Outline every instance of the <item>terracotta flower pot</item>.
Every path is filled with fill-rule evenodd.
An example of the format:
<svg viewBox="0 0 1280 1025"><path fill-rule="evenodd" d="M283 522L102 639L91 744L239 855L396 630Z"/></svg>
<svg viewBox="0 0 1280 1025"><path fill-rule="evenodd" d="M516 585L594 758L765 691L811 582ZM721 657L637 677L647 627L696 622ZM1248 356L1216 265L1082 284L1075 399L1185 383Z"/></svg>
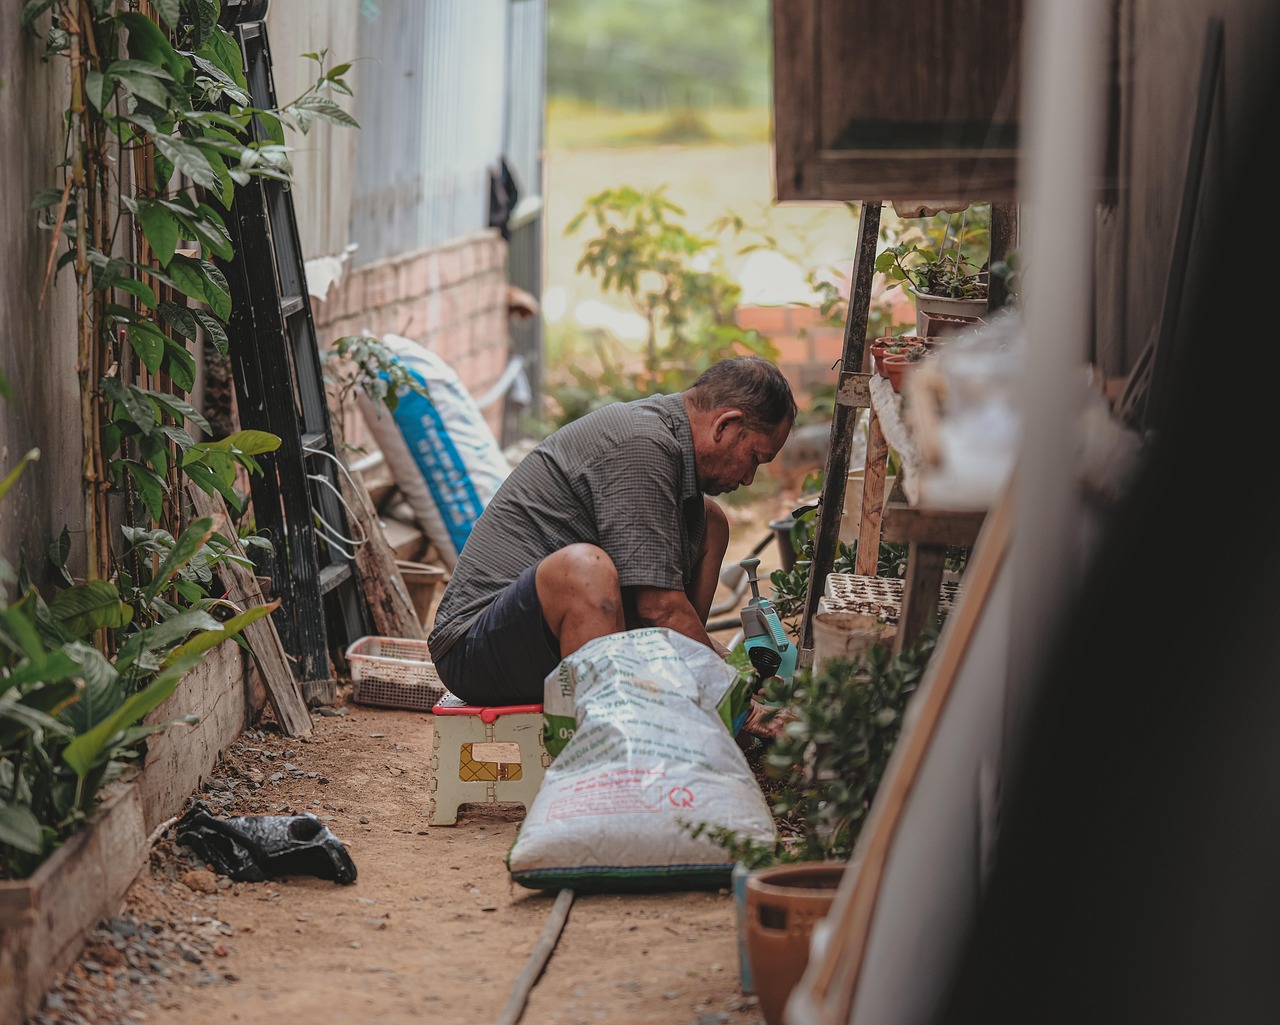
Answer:
<svg viewBox="0 0 1280 1025"><path fill-rule="evenodd" d="M881 361L881 375L888 379L895 392L902 393L905 375L914 368L920 365L924 357L914 360L909 359L906 354L887 354Z"/></svg>
<svg viewBox="0 0 1280 1025"><path fill-rule="evenodd" d="M807 967L813 927L827 915L844 874L845 862L803 862L771 866L752 871L746 880L746 942L752 982L766 1025L783 1025L783 1013L788 997Z"/></svg>

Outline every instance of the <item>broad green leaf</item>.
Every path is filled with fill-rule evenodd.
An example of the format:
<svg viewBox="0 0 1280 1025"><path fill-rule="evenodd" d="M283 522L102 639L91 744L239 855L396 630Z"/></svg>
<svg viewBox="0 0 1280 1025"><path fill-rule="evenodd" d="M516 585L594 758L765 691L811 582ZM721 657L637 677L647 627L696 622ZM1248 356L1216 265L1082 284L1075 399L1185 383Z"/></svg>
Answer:
<svg viewBox="0 0 1280 1025"><path fill-rule="evenodd" d="M197 631L218 630L222 629L222 624L206 611L193 609L169 618L163 622L136 635L142 647L155 651L167 649L177 642L184 640Z"/></svg>
<svg viewBox="0 0 1280 1025"><path fill-rule="evenodd" d="M204 330L206 339L212 342L220 355L225 357L229 351L229 340L223 324L215 318L202 310L193 310L193 314Z"/></svg>
<svg viewBox="0 0 1280 1025"><path fill-rule="evenodd" d="M202 517L194 521L184 530L166 556L156 574L144 592L143 596L145 604L150 604L177 571L187 564L214 531L216 525L213 517Z"/></svg>
<svg viewBox="0 0 1280 1025"><path fill-rule="evenodd" d="M30 656L25 664L14 669L6 679L0 679L0 690L6 691L16 687L24 687L36 682L50 684L79 676L81 672L81 665L63 650L57 649L51 652L39 653Z"/></svg>
<svg viewBox="0 0 1280 1025"><path fill-rule="evenodd" d="M249 87L243 68L243 56L239 45L229 33L220 28L214 31L206 47L200 51L202 55L209 59L244 90L248 93Z"/></svg>
<svg viewBox="0 0 1280 1025"><path fill-rule="evenodd" d="M204 203L197 205L184 195L175 200L164 200L160 201L187 230L188 236L199 241L206 250L226 260L232 260L235 254L229 234L221 217L215 209Z"/></svg>
<svg viewBox="0 0 1280 1025"><path fill-rule="evenodd" d="M215 314L224 321L229 318L231 310L231 297L225 277L216 267L207 261L197 260L179 255L174 257L167 269L176 287L189 297L207 303Z"/></svg>
<svg viewBox="0 0 1280 1025"><path fill-rule="evenodd" d="M157 298L153 289L145 283L133 278L122 277L114 282L114 287L134 296L140 300L146 307L154 309L157 304Z"/></svg>
<svg viewBox="0 0 1280 1025"><path fill-rule="evenodd" d="M152 137L157 152L167 159L174 167L187 175L198 184L206 188L213 189L217 184L217 176L205 155L198 146L182 138L157 134Z"/></svg>
<svg viewBox="0 0 1280 1025"><path fill-rule="evenodd" d="M171 30L178 26L180 14L180 0L151 0L156 12Z"/></svg>
<svg viewBox="0 0 1280 1025"><path fill-rule="evenodd" d="M156 24L140 13L126 12L117 15L118 21L129 29L128 52L136 59L165 67L176 82L185 82L192 69L186 60L179 55Z"/></svg>
<svg viewBox="0 0 1280 1025"><path fill-rule="evenodd" d="M252 455L256 455L274 451L279 448L281 441L279 437L268 432L255 430L241 430L217 441L206 443L209 448L217 448Z"/></svg>
<svg viewBox="0 0 1280 1025"><path fill-rule="evenodd" d="M121 706L125 699L125 690L116 676L108 677L99 676L91 683L87 681L77 701L62 710L58 717L75 734L84 733L105 720Z"/></svg>
<svg viewBox="0 0 1280 1025"><path fill-rule="evenodd" d="M41 824L30 809L21 805L0 805L0 843L29 854L38 855L43 852L43 834Z"/></svg>
<svg viewBox="0 0 1280 1025"><path fill-rule="evenodd" d="M105 111L110 102L111 95L114 90L114 82L99 71L91 70L86 73L85 80L85 95L93 107L100 111Z"/></svg>
<svg viewBox="0 0 1280 1025"><path fill-rule="evenodd" d="M184 464L184 469L189 480L208 494L218 493L235 511L240 511L244 507L240 497L235 491L234 487L226 482L206 464L197 461L189 464Z"/></svg>
<svg viewBox="0 0 1280 1025"><path fill-rule="evenodd" d="M187 431L174 425L166 424L160 424L159 429L160 433L178 447L180 451L184 451L196 442Z"/></svg>
<svg viewBox="0 0 1280 1025"><path fill-rule="evenodd" d="M0 481L0 499L3 497L25 470L28 464L39 460L41 451L37 448L33 448L23 455L16 466Z"/></svg>
<svg viewBox="0 0 1280 1025"><path fill-rule="evenodd" d="M167 486L161 477L150 468L134 460L124 460L123 465L138 489L139 495L153 520L159 520L163 513L163 501Z"/></svg>
<svg viewBox="0 0 1280 1025"><path fill-rule="evenodd" d="M166 349L167 359L165 363L167 370L175 384L185 392L189 393L193 390L195 382L195 364L193 355L179 342L172 339L166 339Z"/></svg>
<svg viewBox="0 0 1280 1025"><path fill-rule="evenodd" d="M121 406L128 421L134 424L142 434L149 435L155 430L157 417L154 409L143 390L134 385L122 385L116 378L103 378L100 382L100 387L107 398Z"/></svg>
<svg viewBox="0 0 1280 1025"><path fill-rule="evenodd" d="M189 420L205 433L212 433L212 429L208 422L202 414L179 396L144 388L142 392L158 405L180 422L185 419Z"/></svg>
<svg viewBox="0 0 1280 1025"><path fill-rule="evenodd" d="M185 660L193 656L199 656L226 640L231 638L253 623L276 610L280 604L280 599L276 599L268 604L255 606L221 623L221 629L205 631L176 648L168 661Z"/></svg>
<svg viewBox="0 0 1280 1025"><path fill-rule="evenodd" d="M122 602L114 585L104 580L92 580L63 591L56 595L49 604L49 609L55 620L76 636L83 636L98 628L118 628L127 624L132 616L132 610Z"/></svg>
<svg viewBox="0 0 1280 1025"><path fill-rule="evenodd" d="M130 345L146 368L153 373L159 371L165 352L166 336L148 322L142 321L128 325L127 334Z"/></svg>
<svg viewBox="0 0 1280 1025"><path fill-rule="evenodd" d="M83 678L89 685L106 685L117 679L118 673L112 663L92 645L81 641L74 641L63 644L63 650L80 663Z"/></svg>
<svg viewBox="0 0 1280 1025"><path fill-rule="evenodd" d="M68 528L64 525L62 532L49 546L48 555L51 562L59 571L60 575L70 584L74 584L74 581L66 567L66 561L69 555L71 543Z"/></svg>
<svg viewBox="0 0 1280 1025"><path fill-rule="evenodd" d="M136 203L136 213L140 221L145 236L161 265L167 267L174 254L180 235L180 224L163 202L157 200L139 199Z"/></svg>
<svg viewBox="0 0 1280 1025"><path fill-rule="evenodd" d="M198 657L176 660L164 670L143 690L129 697L117 711L93 729L76 737L63 751L62 758L81 780L109 758L115 738L125 729L134 725L174 692L183 675L199 661Z"/></svg>
<svg viewBox="0 0 1280 1025"><path fill-rule="evenodd" d="M175 332L183 337L194 341L198 336L199 324L192 310L170 300L165 300L159 304L159 311L164 320L172 327Z"/></svg>
<svg viewBox="0 0 1280 1025"><path fill-rule="evenodd" d="M293 106L299 109L305 110L326 121L343 126L360 128L358 121L330 98L314 94L309 94L299 98Z"/></svg>
<svg viewBox="0 0 1280 1025"><path fill-rule="evenodd" d="M134 96L161 109L167 109L170 104L172 97L164 82L153 76L134 72L118 73L113 65L110 74Z"/></svg>

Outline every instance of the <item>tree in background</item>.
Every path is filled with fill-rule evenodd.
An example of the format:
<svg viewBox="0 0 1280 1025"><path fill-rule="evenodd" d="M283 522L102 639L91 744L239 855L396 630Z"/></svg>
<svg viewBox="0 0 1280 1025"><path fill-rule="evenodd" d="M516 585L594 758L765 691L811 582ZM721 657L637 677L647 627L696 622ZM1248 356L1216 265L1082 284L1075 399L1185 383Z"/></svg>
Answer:
<svg viewBox="0 0 1280 1025"><path fill-rule="evenodd" d="M772 37L768 0L581 0L548 0L547 96L602 104L624 110L761 106L770 102Z"/></svg>

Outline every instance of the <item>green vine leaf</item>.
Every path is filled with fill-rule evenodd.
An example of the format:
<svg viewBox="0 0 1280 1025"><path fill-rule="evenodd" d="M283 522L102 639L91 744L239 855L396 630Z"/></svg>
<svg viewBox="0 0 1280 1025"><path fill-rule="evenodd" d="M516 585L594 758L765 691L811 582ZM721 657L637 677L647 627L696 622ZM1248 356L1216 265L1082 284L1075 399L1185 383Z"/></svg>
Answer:
<svg viewBox="0 0 1280 1025"><path fill-rule="evenodd" d="M141 224L144 235L162 266L168 266L175 252L180 235L180 223L161 200L140 199L135 202L135 212Z"/></svg>
<svg viewBox="0 0 1280 1025"><path fill-rule="evenodd" d="M147 397L153 402L180 422L185 419L191 421L202 431L206 433L212 433L210 425L205 417L189 403L178 396L149 389L139 389L140 393Z"/></svg>
<svg viewBox="0 0 1280 1025"><path fill-rule="evenodd" d="M229 340L223 325L213 317L201 310L194 310L193 314L204 330L207 339L213 343L221 356L227 356L229 349Z"/></svg>
<svg viewBox="0 0 1280 1025"><path fill-rule="evenodd" d="M165 23L172 29L178 26L180 14L180 0L151 0L157 13Z"/></svg>
<svg viewBox="0 0 1280 1025"><path fill-rule="evenodd" d="M217 441L205 443L203 447L209 449L218 449L237 454L257 455L277 450L282 442L279 437L268 432L256 430L241 430Z"/></svg>
<svg viewBox="0 0 1280 1025"><path fill-rule="evenodd" d="M148 467L134 460L122 460L124 468L138 487L140 496L153 520L160 520L163 510L163 497L167 489L163 479Z"/></svg>
<svg viewBox="0 0 1280 1025"><path fill-rule="evenodd" d="M305 111L321 119L337 125L360 128L358 121L331 99L313 94L308 94L299 98L287 111L297 116L299 111ZM299 126L306 134L306 129L302 127L302 122L299 118Z"/></svg>
<svg viewBox="0 0 1280 1025"><path fill-rule="evenodd" d="M29 808L21 805L5 805L0 808L0 844L6 845L28 854L37 855L43 851L43 838L41 824Z"/></svg>
<svg viewBox="0 0 1280 1025"><path fill-rule="evenodd" d="M217 175L205 155L199 147L181 138L156 134L152 138L158 152L171 163L173 167L187 175L198 184L212 190L217 182Z"/></svg>
<svg viewBox="0 0 1280 1025"><path fill-rule="evenodd" d="M198 323L192 310L170 300L166 300L160 304L159 309L161 316L175 332L183 337L194 341L198 335Z"/></svg>
<svg viewBox="0 0 1280 1025"><path fill-rule="evenodd" d="M130 346L148 370L153 373L159 371L164 356L166 337L153 325L145 321L137 321L128 325L127 334Z"/></svg>
<svg viewBox="0 0 1280 1025"><path fill-rule="evenodd" d="M134 58L155 65L162 65L167 68L174 81L180 83L185 82L191 73L191 66L174 48L157 25L144 15L134 12L125 12L118 15L118 21L128 29L128 51Z"/></svg>
<svg viewBox="0 0 1280 1025"><path fill-rule="evenodd" d="M195 363L193 355L181 343L166 337L165 342L166 359L164 364L167 371L176 385L184 391L189 393L193 390L195 382Z"/></svg>
<svg viewBox="0 0 1280 1025"><path fill-rule="evenodd" d="M226 31L215 31L209 39L207 45L199 50L199 55L209 60L226 74L248 95L249 87L243 68L243 55L237 42Z"/></svg>
<svg viewBox="0 0 1280 1025"><path fill-rule="evenodd" d="M207 303L216 315L225 322L231 315L231 300L229 286L224 275L210 262L176 255L167 269L175 287L191 298Z"/></svg>
<svg viewBox="0 0 1280 1025"><path fill-rule="evenodd" d="M113 283L114 287L134 296L147 308L154 309L157 305L158 300L154 290L143 282L133 278L121 277Z"/></svg>
<svg viewBox="0 0 1280 1025"><path fill-rule="evenodd" d="M143 593L144 602L149 605L175 574L194 557L215 529L214 517L202 517L193 521L181 534L167 554L155 575Z"/></svg>
<svg viewBox="0 0 1280 1025"><path fill-rule="evenodd" d="M48 546L48 555L51 562L68 584L74 585L74 580L65 565L70 552L71 543L68 529L65 525L60 535Z"/></svg>
<svg viewBox="0 0 1280 1025"><path fill-rule="evenodd" d="M144 391L133 385L124 386L115 378L102 378L100 386L104 396L122 407L126 416L138 429L143 435L150 435L156 428L156 414Z"/></svg>

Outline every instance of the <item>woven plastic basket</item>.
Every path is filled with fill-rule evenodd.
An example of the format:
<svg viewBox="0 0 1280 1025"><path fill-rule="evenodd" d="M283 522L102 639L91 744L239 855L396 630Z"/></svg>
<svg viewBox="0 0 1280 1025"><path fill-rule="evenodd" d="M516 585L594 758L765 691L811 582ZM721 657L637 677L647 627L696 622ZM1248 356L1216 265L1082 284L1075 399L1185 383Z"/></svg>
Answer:
<svg viewBox="0 0 1280 1025"><path fill-rule="evenodd" d="M445 690L431 660L426 641L380 636L364 636L353 642L346 650L353 686L352 698L355 703L430 712Z"/></svg>

